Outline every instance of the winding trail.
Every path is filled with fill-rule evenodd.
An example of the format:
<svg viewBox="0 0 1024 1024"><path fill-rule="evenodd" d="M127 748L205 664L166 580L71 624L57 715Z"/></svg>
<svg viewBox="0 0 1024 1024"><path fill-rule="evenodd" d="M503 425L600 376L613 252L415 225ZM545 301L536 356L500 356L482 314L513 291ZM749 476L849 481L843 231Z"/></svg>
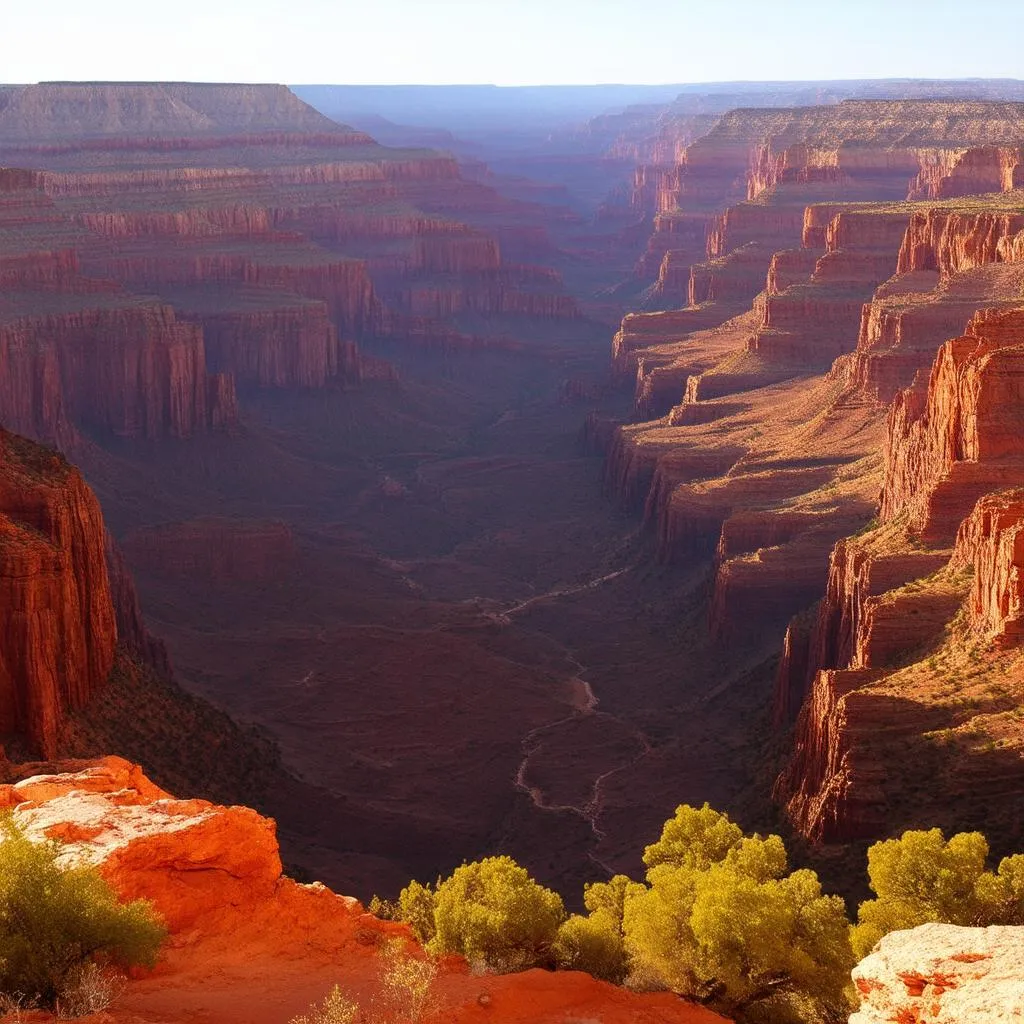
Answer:
<svg viewBox="0 0 1024 1024"><path fill-rule="evenodd" d="M533 729L523 737L522 745L524 756L518 767L514 780L516 789L527 795L538 810L555 814L565 813L572 814L586 821L596 841L600 842L607 836L600 826L599 821L603 806L603 786L611 778L635 765L651 752L652 748L648 738L638 729L629 725L629 730L640 746L640 752L623 763L596 776L592 784L589 799L580 806L573 804L556 804L547 802L540 787L530 785L527 779L532 756L538 751L545 736L565 725L585 717L601 715L623 724L621 719L598 711L599 700L589 682L583 677L584 667L573 654L566 652L576 673L568 682L578 692L579 699L573 701L573 711L569 715ZM513 614L536 602L574 594L593 588L622 575L634 566L629 566L579 586L551 592L532 598L509 609L504 616ZM588 851L588 858L611 876L616 872L592 851Z"/></svg>
<svg viewBox="0 0 1024 1024"><path fill-rule="evenodd" d="M598 587L622 576L636 567L635 563L580 584L566 588L552 590L529 598L498 613L496 618L506 621L510 621L511 617L538 603L575 595Z"/></svg>

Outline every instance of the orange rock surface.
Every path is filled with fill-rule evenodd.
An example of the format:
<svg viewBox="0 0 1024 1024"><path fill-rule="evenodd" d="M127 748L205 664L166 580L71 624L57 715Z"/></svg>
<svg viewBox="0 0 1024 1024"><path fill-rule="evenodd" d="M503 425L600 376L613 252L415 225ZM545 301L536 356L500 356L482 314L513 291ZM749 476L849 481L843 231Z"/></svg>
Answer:
<svg viewBox="0 0 1024 1024"><path fill-rule="evenodd" d="M282 875L273 822L244 807L220 807L201 800L176 800L149 782L136 766L113 756L96 762L57 764L53 774L34 775L0 789L0 802L31 835L60 840L66 862L94 864L122 898L148 898L166 921L171 935L154 972L136 972L105 1018L121 1024L169 1024L187 1019L198 1024L281 1024L319 1000L338 982L356 999L370 1001L378 990L379 947L388 937L408 936L404 926L376 920L354 900L337 895L318 883L303 886ZM724 1019L667 993L638 995L577 973L552 973L536 970L510 975L472 975L460 958L451 958L442 965L431 1020L520 1024L594 1018L613 1024L710 1024Z"/></svg>

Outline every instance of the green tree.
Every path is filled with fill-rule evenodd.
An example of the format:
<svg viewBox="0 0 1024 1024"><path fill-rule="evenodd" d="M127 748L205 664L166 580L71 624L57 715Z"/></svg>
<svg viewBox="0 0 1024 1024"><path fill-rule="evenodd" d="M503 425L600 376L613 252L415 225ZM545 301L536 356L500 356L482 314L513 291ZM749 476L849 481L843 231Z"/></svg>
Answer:
<svg viewBox="0 0 1024 1024"><path fill-rule="evenodd" d="M725 815L714 810L705 802L702 808L697 809L689 805L679 805L673 818L666 822L658 841L646 847L643 859L646 866L650 869L662 864L697 869L703 869L721 861L743 838L743 831Z"/></svg>
<svg viewBox="0 0 1024 1024"><path fill-rule="evenodd" d="M401 891L397 904L396 918L409 924L416 938L425 945L435 937L436 929L434 918L435 914L435 893L431 887L413 880Z"/></svg>
<svg viewBox="0 0 1024 1024"><path fill-rule="evenodd" d="M450 877L439 883L433 895L435 933L427 947L435 954L459 953L471 960L480 960L492 969L506 971L524 969L553 960L553 945L559 926L566 915L560 895L536 883L525 869L508 856L497 856L461 866Z"/></svg>
<svg viewBox="0 0 1024 1024"><path fill-rule="evenodd" d="M36 999L45 1006L53 1006L88 964L124 968L136 965L152 966L167 932L147 901L138 900L123 904L94 867L66 867L59 862L60 847L56 842L33 843L9 816L0 819L0 992Z"/></svg>
<svg viewBox="0 0 1024 1024"><path fill-rule="evenodd" d="M797 1021L811 1012L815 1020L839 1019L848 1008L845 994L853 961L848 924L841 898L823 895L816 874L803 870L787 874L786 853L780 837L743 837L742 831L724 815L705 806L700 810L683 806L667 824L659 841L646 849L647 886L626 893L623 915L624 946L634 984L645 987L665 987L735 1017Z"/></svg>
<svg viewBox="0 0 1024 1024"><path fill-rule="evenodd" d="M622 928L625 903L629 895L643 890L643 886L624 875L616 875L609 882L588 884L584 890L584 903L589 915L572 914L560 927L555 942L555 955L559 968L584 971L596 977L620 984L626 976L627 966Z"/></svg>
<svg viewBox="0 0 1024 1024"><path fill-rule="evenodd" d="M912 928L925 923L938 922L965 926L1024 923L1024 854L1003 859L997 873L985 869L990 847L982 833L958 833L947 841L938 828L925 831L907 831L899 838L876 843L868 850L868 872L870 885L877 898L861 903L852 941L858 958L868 954L880 938L891 931Z"/></svg>

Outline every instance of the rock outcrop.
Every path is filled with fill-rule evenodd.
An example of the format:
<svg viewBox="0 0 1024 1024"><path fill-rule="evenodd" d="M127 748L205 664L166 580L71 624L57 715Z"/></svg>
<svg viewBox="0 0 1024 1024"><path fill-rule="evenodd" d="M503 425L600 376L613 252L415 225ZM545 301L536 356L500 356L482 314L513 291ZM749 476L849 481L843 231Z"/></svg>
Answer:
<svg viewBox="0 0 1024 1024"><path fill-rule="evenodd" d="M1024 594L1024 491L1017 489L984 496L960 526L952 564L973 572L974 580L967 607L972 628L982 636L1007 646L1019 645L1024 638L1024 610L1021 605Z"/></svg>
<svg viewBox="0 0 1024 1024"><path fill-rule="evenodd" d="M134 531L123 540L122 546L134 565L140 570L166 575L201 579L213 585L237 582L251 584L278 579L294 562L296 554L295 542L290 528L281 521L260 522L211 517Z"/></svg>
<svg viewBox="0 0 1024 1024"><path fill-rule="evenodd" d="M0 429L0 620L3 624L3 639L0 645L0 733L22 737L33 748L49 755L55 748L59 726L66 711L83 706L105 682L113 663L117 633L105 555L106 535L98 503L78 472L56 453Z"/></svg>
<svg viewBox="0 0 1024 1024"><path fill-rule="evenodd" d="M883 522L907 515L910 529L928 543L951 544L963 519L983 493L1018 483L1024 464L1021 418L1024 398L1024 348L1012 344L1024 337L1024 310L983 312L972 321L965 336L947 342L940 351L926 386L923 380L897 397L890 416L890 436L880 509Z"/></svg>
<svg viewBox="0 0 1024 1024"><path fill-rule="evenodd" d="M353 998L367 1002L379 996L380 946L390 938L405 938L417 955L406 926L374 919L353 899L336 895L319 883L303 885L283 876L273 821L245 807L221 807L202 800L175 799L148 780L137 766L114 756L97 761L24 766L20 780L0 787L0 804L31 837L60 841L65 864L93 864L122 898L147 898L167 923L170 936L154 973L137 972L108 1014L112 1022L188 1017L203 1024L278 1024L307 1009L339 982ZM667 993L640 995L577 973L532 972L483 977L472 975L459 957L444 961L435 988L437 1007L428 1019L470 1022L488 1020L511 1024L597 1018L612 1024L714 1024L724 1019Z"/></svg>
<svg viewBox="0 0 1024 1024"><path fill-rule="evenodd" d="M1024 929L1017 927L968 928L942 924L927 924L911 930L893 932L883 938L873 952L856 966L852 976L861 1000L861 1007L850 1019L850 1024L887 1024L894 1021L916 1021L932 1024L1008 1024L1019 1019L1024 1005Z"/></svg>
<svg viewBox="0 0 1024 1024"><path fill-rule="evenodd" d="M187 437L233 420L234 400L231 384L207 373L203 333L196 325L179 320L170 306L121 296L68 296L59 304L66 308L47 313L29 311L37 304L31 296L22 295L18 310L5 315L0 303L0 416L12 429L66 446L77 424L131 438Z"/></svg>

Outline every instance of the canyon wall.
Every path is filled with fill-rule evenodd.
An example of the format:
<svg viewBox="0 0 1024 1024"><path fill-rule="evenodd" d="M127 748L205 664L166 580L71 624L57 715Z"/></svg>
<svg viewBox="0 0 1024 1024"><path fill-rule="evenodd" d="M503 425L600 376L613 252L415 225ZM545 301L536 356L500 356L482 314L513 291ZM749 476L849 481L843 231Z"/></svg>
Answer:
<svg viewBox="0 0 1024 1024"><path fill-rule="evenodd" d="M104 683L113 663L117 632L106 561L106 536L98 503L78 472L56 453L0 429L0 585L4 634L0 658L0 732L25 738L30 746L48 755L54 751L61 720L66 711L83 706Z"/></svg>
<svg viewBox="0 0 1024 1024"><path fill-rule="evenodd" d="M980 760L988 736L1002 737L1002 705L974 714L957 712L959 692L982 685L995 652L982 659L980 651L1016 646L1019 605L1016 493L1024 468L1016 419L1022 406L1020 359L1024 310L981 310L968 325L967 334L941 346L929 377L898 395L889 417L879 525L839 543L832 554L828 586L812 629L802 635L791 626L791 643L802 643L799 655L780 666L779 694L808 693L796 727L793 756L776 787L798 829L814 839L829 842L878 835L901 802L901 786L885 774L885 752L894 742L913 743L938 734L963 738L963 750L946 758L947 778L936 780L927 802L955 804L968 775L963 761ZM1019 774L1014 744L1008 745L1000 786ZM990 809L989 832L998 833L1007 824ZM943 692L940 681L952 672L953 693Z"/></svg>
<svg viewBox="0 0 1024 1024"><path fill-rule="evenodd" d="M696 154L698 193L702 154L746 146L746 199L705 214L707 258L662 260L676 288L691 261L682 309L628 315L613 342L613 371L634 384L633 422L591 433L607 448L606 485L633 508L643 508L660 558L683 566L708 565L708 643L766 657L783 640L771 713L778 729L795 723L792 752L774 790L798 831L817 843L849 843L920 823L977 823L1004 845L1018 841L1019 827L998 800L1024 774L1011 720L1017 680L981 697L997 651L1015 648L1020 616L1017 488L1024 482L1024 452L1018 451L1024 282L1019 128L1012 108L993 104L841 104L830 110L736 112L688 148L657 207L668 220L684 207L688 155ZM901 129L935 118L908 146ZM990 787L975 806L964 795L978 783ZM893 778L889 765L913 761L902 779ZM751 123L760 124L764 139L745 139Z"/></svg>

